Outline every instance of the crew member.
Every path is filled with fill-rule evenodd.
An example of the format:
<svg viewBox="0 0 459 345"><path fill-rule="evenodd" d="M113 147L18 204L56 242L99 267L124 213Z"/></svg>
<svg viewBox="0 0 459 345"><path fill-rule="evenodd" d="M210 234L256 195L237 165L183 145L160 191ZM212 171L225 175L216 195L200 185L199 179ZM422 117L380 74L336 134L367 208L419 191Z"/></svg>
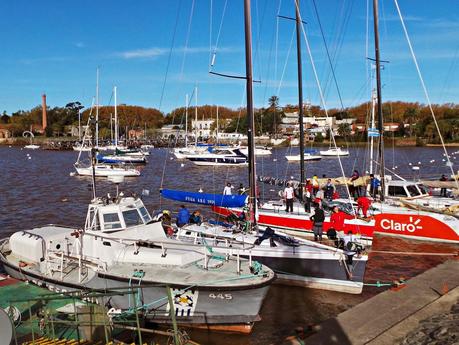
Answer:
<svg viewBox="0 0 459 345"><path fill-rule="evenodd" d="M322 241L323 227L323 223L325 219L325 215L323 209L319 206L321 205L316 205L314 214L309 218L311 219L313 223L313 227L314 239L316 241Z"/></svg>
<svg viewBox="0 0 459 345"><path fill-rule="evenodd" d="M294 189L291 185L291 183L288 183L286 188L284 190L284 196L286 204L286 212L293 212L294 191Z"/></svg>
<svg viewBox="0 0 459 345"><path fill-rule="evenodd" d="M181 205L181 208L178 213L176 221L178 227L182 227L187 224L188 224L190 218L190 214L189 210L184 206L186 205Z"/></svg>
<svg viewBox="0 0 459 345"><path fill-rule="evenodd" d="M367 218L367 212L371 205L371 201L368 197L364 196L361 196L357 198L358 213L361 209L363 216L363 217Z"/></svg>

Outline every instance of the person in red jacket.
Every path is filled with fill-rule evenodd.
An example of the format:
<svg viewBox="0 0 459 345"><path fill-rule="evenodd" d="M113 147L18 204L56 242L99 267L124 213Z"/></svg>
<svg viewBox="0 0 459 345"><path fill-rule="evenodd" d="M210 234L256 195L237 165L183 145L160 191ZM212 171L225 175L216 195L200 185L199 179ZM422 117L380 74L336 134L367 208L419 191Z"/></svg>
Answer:
<svg viewBox="0 0 459 345"><path fill-rule="evenodd" d="M358 208L357 212L359 212L359 210L362 210L362 213L365 218L367 218L367 212L371 205L371 201L368 197L364 196L360 196L357 200L357 204Z"/></svg>
<svg viewBox="0 0 459 345"><path fill-rule="evenodd" d="M330 218L331 227L337 231L343 231L344 229L344 222L347 217L346 213L342 212L339 208L338 206L333 206L333 211Z"/></svg>

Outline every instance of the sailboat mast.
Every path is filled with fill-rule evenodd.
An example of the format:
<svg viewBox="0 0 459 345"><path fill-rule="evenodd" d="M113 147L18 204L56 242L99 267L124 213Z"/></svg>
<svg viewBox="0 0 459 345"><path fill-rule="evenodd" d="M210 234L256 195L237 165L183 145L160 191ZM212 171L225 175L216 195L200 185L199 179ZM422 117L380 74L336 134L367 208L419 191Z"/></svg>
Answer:
<svg viewBox="0 0 459 345"><path fill-rule="evenodd" d="M115 128L114 132L115 140L115 146L117 149L118 145L118 123L117 104L117 88L118 87L114 86L114 118L115 116L114 124Z"/></svg>
<svg viewBox="0 0 459 345"><path fill-rule="evenodd" d="M249 176L250 193L249 198L249 206L251 210L251 216L252 226L256 226L256 210L257 206L256 195L256 180L254 142L254 131L255 127L253 103L253 85L252 62L252 43L251 20L251 15L250 0L244 0L244 11L245 33L245 46L246 68L246 87L248 125L248 142Z"/></svg>
<svg viewBox="0 0 459 345"><path fill-rule="evenodd" d="M186 94L186 99L185 116L185 147L188 147L188 94Z"/></svg>
<svg viewBox="0 0 459 345"><path fill-rule="evenodd" d="M198 120L198 109L197 111L198 103L198 98L197 100L198 93L198 89L196 85L195 87L195 145L197 148L198 134L197 122Z"/></svg>
<svg viewBox="0 0 459 345"><path fill-rule="evenodd" d="M374 31L375 45L376 72L376 79L377 99L378 107L377 105L378 120L379 140L379 144L378 151L379 149L380 167L381 193L380 195L381 201L384 201L385 191L385 175L384 152L384 140L383 136L384 132L383 118L382 105L381 86L380 63L379 35L378 10L378 0L373 0Z"/></svg>
<svg viewBox="0 0 459 345"><path fill-rule="evenodd" d="M218 141L219 125L219 107L217 104L216 115L216 142L218 146Z"/></svg>
<svg viewBox="0 0 459 345"><path fill-rule="evenodd" d="M376 104L375 90L372 90L371 97L371 116L370 127L373 131L375 127L375 102ZM373 175L373 169L374 149L374 137L372 134L370 137L370 154L369 169L369 173Z"/></svg>
<svg viewBox="0 0 459 345"><path fill-rule="evenodd" d="M98 138L99 132L99 68L98 66L96 73L96 127L95 132L96 132L95 136L96 144L96 148L100 147L99 146L99 136Z"/></svg>
<svg viewBox="0 0 459 345"><path fill-rule="evenodd" d="M300 175L299 198L301 202L303 199L303 192L305 171L304 156L304 134L303 111L303 101L302 78L302 69L301 46L301 27L299 7L299 0L296 0L296 30L297 52L298 83L298 91L299 113L299 124L300 146Z"/></svg>

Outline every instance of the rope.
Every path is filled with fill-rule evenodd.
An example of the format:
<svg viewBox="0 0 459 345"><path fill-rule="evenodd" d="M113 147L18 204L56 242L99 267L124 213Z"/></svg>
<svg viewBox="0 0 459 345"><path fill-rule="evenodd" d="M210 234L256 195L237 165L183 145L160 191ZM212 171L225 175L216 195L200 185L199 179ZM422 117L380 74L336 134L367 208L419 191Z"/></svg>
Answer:
<svg viewBox="0 0 459 345"><path fill-rule="evenodd" d="M371 250L371 253L391 254L400 255L408 255L427 256L458 256L458 253L448 253L442 252L444 253L423 252L405 252L391 251L387 251Z"/></svg>
<svg viewBox="0 0 459 345"><path fill-rule="evenodd" d="M398 4L398 0L394 0L397 10L403 29L410 51L412 57L425 95L428 105L430 111L436 127L446 158L448 163L447 164L450 168L453 176L456 183L456 187L459 188L459 183L458 179L454 173L453 165L450 159L445 145L444 140L442 135L434 112L432 106L428 92L421 73L409 36L404 21L403 17Z"/></svg>

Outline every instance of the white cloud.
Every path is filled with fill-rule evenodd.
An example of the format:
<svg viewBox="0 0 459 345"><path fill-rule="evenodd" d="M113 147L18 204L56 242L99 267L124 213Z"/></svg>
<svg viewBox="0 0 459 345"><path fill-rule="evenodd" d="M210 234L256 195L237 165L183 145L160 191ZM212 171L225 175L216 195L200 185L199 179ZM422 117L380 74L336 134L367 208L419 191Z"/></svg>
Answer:
<svg viewBox="0 0 459 345"><path fill-rule="evenodd" d="M154 58L165 55L169 54L170 48L153 47L149 48L137 49L125 51L115 53L115 55L124 59L142 59ZM178 48L173 48L172 52L176 54L178 53L183 54L183 53L192 54L209 53L209 47L176 47ZM218 48L218 52L234 52L239 50L229 47Z"/></svg>

